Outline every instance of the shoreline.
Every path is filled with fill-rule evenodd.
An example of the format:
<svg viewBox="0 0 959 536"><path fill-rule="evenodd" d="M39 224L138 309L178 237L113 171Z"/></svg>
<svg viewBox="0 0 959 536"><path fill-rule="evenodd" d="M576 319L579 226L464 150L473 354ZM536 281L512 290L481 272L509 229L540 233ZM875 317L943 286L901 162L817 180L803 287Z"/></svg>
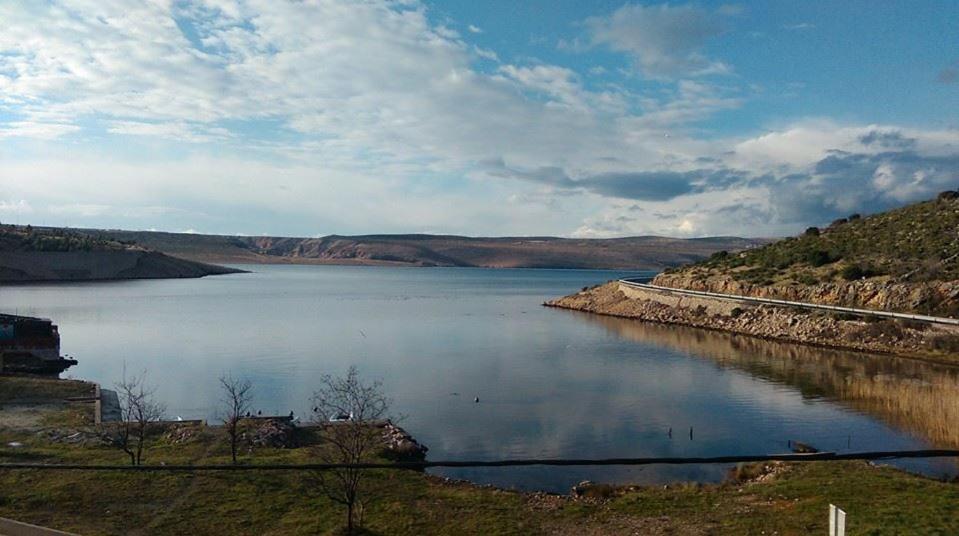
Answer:
<svg viewBox="0 0 959 536"><path fill-rule="evenodd" d="M845 319L835 314L803 311L779 306L750 304L704 297L688 297L662 296L650 291L624 287L619 282L613 281L563 297L544 302L542 306L666 325L676 325L746 336L764 340L797 344L828 349L892 356L951 366L959 366L959 357L956 353L935 351L928 348L929 343L937 337L955 337L959 330L947 328L908 324L897 320L866 321Z"/></svg>
<svg viewBox="0 0 959 536"><path fill-rule="evenodd" d="M678 481L663 485L612 485L582 481L566 494L512 490L408 470L369 473L364 493L367 509L365 525L375 533L404 534L608 534L612 533L681 534L804 533L825 531L829 502L855 513L856 531L887 529L902 531L919 525L950 533L959 527L953 504L959 492L956 484L908 473L892 467L852 461L812 461L799 463L771 462L736 466L721 484L698 484ZM0 502L0 516L82 534L127 534L139 527L153 534L275 534L338 533L344 511L294 473L150 473L142 471L113 471L108 473L0 470L0 484L8 499ZM69 397L90 395L89 382L22 380L37 392L25 402L44 404L41 412L27 412L26 429L7 423L0 427L0 461L112 465L124 460L123 453L88 434L77 433L93 425L88 404ZM229 452L221 429L186 427L181 433L157 432L147 444L147 463L163 465L228 464ZM266 444L243 456L243 464L302 463L309 444L286 449ZM7 404L23 396L23 389L5 387L0 377L0 402ZM875 490L875 497L863 497L863 488ZM904 514L901 504L916 504Z"/></svg>

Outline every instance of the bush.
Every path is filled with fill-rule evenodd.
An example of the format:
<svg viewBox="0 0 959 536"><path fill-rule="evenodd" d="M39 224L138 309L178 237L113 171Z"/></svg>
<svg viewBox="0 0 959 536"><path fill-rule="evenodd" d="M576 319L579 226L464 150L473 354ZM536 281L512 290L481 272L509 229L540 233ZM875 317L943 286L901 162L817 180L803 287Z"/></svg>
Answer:
<svg viewBox="0 0 959 536"><path fill-rule="evenodd" d="M861 335L876 338L882 337L887 339L898 340L904 336L904 331L901 324L894 320L883 320L867 324L860 332Z"/></svg>
<svg viewBox="0 0 959 536"><path fill-rule="evenodd" d="M822 250L815 250L808 253L805 260L809 264L814 267L818 267L835 262L840 259L838 255L833 255L826 251Z"/></svg>
<svg viewBox="0 0 959 536"><path fill-rule="evenodd" d="M847 281L853 281L861 279L873 277L881 275L881 271L869 266L861 266L857 264L853 264L843 267L840 271L840 276Z"/></svg>
<svg viewBox="0 0 959 536"><path fill-rule="evenodd" d="M931 338L927 341L927 345L934 350L943 351L953 353L959 353L959 336L955 335L940 335Z"/></svg>
<svg viewBox="0 0 959 536"><path fill-rule="evenodd" d="M937 199L941 201L944 200L951 200L959 198L959 192L952 190L948 190L942 192L938 194Z"/></svg>
<svg viewBox="0 0 959 536"><path fill-rule="evenodd" d="M807 236L818 236L820 235L820 231L818 227L812 226L814 227L811 227L807 228L804 234Z"/></svg>
<svg viewBox="0 0 959 536"><path fill-rule="evenodd" d="M858 280L863 277L863 271L861 267L857 265L853 264L854 265L848 265L841 269L840 274L842 278L848 281Z"/></svg>
<svg viewBox="0 0 959 536"><path fill-rule="evenodd" d="M796 281L804 285L816 285L819 281L815 276L809 273L804 272L799 274L795 276Z"/></svg>
<svg viewBox="0 0 959 536"><path fill-rule="evenodd" d="M758 462L756 463L739 463L729 471L728 479L736 483L744 483L755 480L767 473L767 464L764 462Z"/></svg>
<svg viewBox="0 0 959 536"><path fill-rule="evenodd" d="M741 316L745 311L741 308L739 307L734 307L730 312L730 316L734 318Z"/></svg>

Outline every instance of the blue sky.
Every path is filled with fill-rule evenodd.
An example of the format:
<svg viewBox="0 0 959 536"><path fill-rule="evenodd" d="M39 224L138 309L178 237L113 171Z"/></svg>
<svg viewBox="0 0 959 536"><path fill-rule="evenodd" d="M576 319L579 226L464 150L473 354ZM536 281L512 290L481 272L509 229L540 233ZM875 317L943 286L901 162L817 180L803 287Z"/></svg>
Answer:
<svg viewBox="0 0 959 536"><path fill-rule="evenodd" d="M252 0L173 1L72 0L0 3L0 222L241 234L312 235L398 232L605 237L647 234L679 236L788 234L853 212L870 213L926 198L959 184L959 9L955 2L707 2L685 3L319 0L311 2Z"/></svg>

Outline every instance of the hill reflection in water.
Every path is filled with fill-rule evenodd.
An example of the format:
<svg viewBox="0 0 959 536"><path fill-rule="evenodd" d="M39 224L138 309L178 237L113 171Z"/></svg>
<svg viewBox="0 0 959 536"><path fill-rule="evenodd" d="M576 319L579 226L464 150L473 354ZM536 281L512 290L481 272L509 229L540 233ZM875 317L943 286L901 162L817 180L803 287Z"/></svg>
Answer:
<svg viewBox="0 0 959 536"><path fill-rule="evenodd" d="M625 339L668 347L689 355L712 360L722 367L731 367L768 380L797 388L805 397L824 398L835 401L925 439L939 448L959 448L959 368L890 356L846 352L767 340L681 326L670 326L596 315L587 315L588 321L597 324Z"/></svg>

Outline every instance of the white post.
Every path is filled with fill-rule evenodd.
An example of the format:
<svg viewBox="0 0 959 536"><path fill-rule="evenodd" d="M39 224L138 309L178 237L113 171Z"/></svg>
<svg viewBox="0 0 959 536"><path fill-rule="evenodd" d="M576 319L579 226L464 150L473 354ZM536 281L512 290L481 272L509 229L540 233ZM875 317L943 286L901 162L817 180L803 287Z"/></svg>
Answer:
<svg viewBox="0 0 959 536"><path fill-rule="evenodd" d="M845 536L845 523L846 513L841 509L830 503L829 508L829 536Z"/></svg>

